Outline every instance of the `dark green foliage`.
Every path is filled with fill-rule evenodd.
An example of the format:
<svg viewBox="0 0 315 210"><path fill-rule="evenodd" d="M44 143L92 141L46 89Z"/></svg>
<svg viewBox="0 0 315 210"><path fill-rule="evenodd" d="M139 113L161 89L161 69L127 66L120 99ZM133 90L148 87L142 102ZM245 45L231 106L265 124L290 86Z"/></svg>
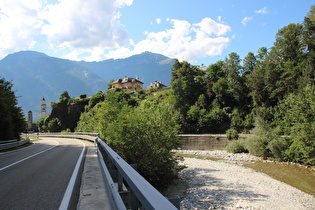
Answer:
<svg viewBox="0 0 315 210"><path fill-rule="evenodd" d="M251 52L242 61L236 52L232 52L225 59L209 66L205 72L200 72L186 62L175 62L173 68L172 88L174 92L177 109L181 114L182 133L227 133L229 138L233 138L234 134L241 132L248 132L252 129L253 136L244 142L232 141L228 148L234 151L240 151L247 150L253 154L268 158L286 161L292 161L311 165L315 165L315 107L314 91L315 81L315 7L313 5L302 24L291 24L279 29L273 46L269 50L263 46L256 55Z"/></svg>
<svg viewBox="0 0 315 210"><path fill-rule="evenodd" d="M115 121L110 123L106 130L106 140L115 150L115 151L120 153L127 162L132 163L137 163L139 172L150 182L159 189L166 187L176 176L176 171L179 169L177 165L177 160L170 151L180 146L180 141L177 136L179 127L177 123L178 115L173 111L173 107L166 103L159 103L155 101L149 101L145 100L137 107L133 108L129 106L124 106L118 115Z"/></svg>
<svg viewBox="0 0 315 210"><path fill-rule="evenodd" d="M180 145L180 141L177 135L179 131L178 119L179 115L175 110L167 91L164 96L161 94L143 99L138 101L129 93L110 91L106 93L104 101L97 104L87 112L82 114L76 130L79 131L96 132L100 133L101 138L105 140L112 147L129 163L136 163L138 166L138 171L149 181L155 186L160 189L165 187L176 177L176 173L179 169L177 158L172 154L171 149L177 149Z"/></svg>
<svg viewBox="0 0 315 210"><path fill-rule="evenodd" d="M86 111L90 110L92 108L98 103L102 101L104 101L105 97L102 91L100 91L98 92L90 98L90 99L87 106L86 107Z"/></svg>
<svg viewBox="0 0 315 210"><path fill-rule="evenodd" d="M52 111L50 115L45 118L40 120L37 124L40 131L58 132L66 130L74 131L80 118L81 113L83 113L86 107L93 106L93 103L98 100L98 95L94 96L94 101L90 103L90 99L86 98L86 94L81 94L79 98L70 99L71 98L66 90L61 94L58 102L52 102L51 105Z"/></svg>
<svg viewBox="0 0 315 210"><path fill-rule="evenodd" d="M87 98L87 95L85 94L81 94L80 97L80 99L84 99Z"/></svg>
<svg viewBox="0 0 315 210"><path fill-rule="evenodd" d="M243 140L234 140L230 142L225 148L226 151L230 153L248 153L248 150L246 148L246 142Z"/></svg>
<svg viewBox="0 0 315 210"><path fill-rule="evenodd" d="M174 92L174 96L176 99L175 107L179 109L180 113L184 116L188 111L190 106L194 104L203 91L203 87L200 81L197 80L197 77L203 75L203 72L196 67L191 65L187 61L181 62L176 59L172 68L172 76L171 85Z"/></svg>
<svg viewBox="0 0 315 210"><path fill-rule="evenodd" d="M20 139L20 133L26 129L26 125L24 117L21 108L17 106L17 99L15 95L14 91L12 91L13 84L0 77L0 141L5 140Z"/></svg>
<svg viewBox="0 0 315 210"><path fill-rule="evenodd" d="M243 130L252 127L245 119L251 113L251 101L249 95L249 89L246 85L246 75L249 73L244 73L241 65L239 56L235 53L231 53L224 61L218 61L217 63L210 65L206 71L202 71L186 62L181 62L175 61L172 71L172 81L171 85L175 98L175 106L181 115L182 132L187 133L223 133L232 126L239 130Z"/></svg>
<svg viewBox="0 0 315 210"><path fill-rule="evenodd" d="M226 133L228 139L231 140L237 140L239 136L238 131L233 128L231 128L227 130Z"/></svg>
<svg viewBox="0 0 315 210"><path fill-rule="evenodd" d="M68 103L68 102L71 98L69 95L68 91L64 91L60 96L59 98L59 102L63 102Z"/></svg>
<svg viewBox="0 0 315 210"><path fill-rule="evenodd" d="M246 147L250 153L259 156L263 157L265 160L267 157L271 157L271 152L268 146L270 142L278 137L272 130L272 129L267 122L262 119L261 117L257 117L255 121L255 128L251 131L252 136L247 139L247 142Z"/></svg>
<svg viewBox="0 0 315 210"><path fill-rule="evenodd" d="M283 129L286 135L290 137L291 144L287 152L288 157L292 161L311 165L315 165L315 97L314 99L315 91L315 86L307 84L301 91L296 94L293 93L289 95L286 98L280 106L280 110L281 116L279 122Z"/></svg>

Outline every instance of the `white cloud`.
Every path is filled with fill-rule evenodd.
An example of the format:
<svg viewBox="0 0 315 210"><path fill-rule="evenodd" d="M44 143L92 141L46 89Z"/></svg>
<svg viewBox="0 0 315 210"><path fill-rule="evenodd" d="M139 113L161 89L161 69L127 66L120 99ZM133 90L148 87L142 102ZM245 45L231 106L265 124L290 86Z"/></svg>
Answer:
<svg viewBox="0 0 315 210"><path fill-rule="evenodd" d="M42 7L40 1L34 0L11 0L9 1L0 1L0 26L1 30L0 37L0 56L1 58L5 56L9 53L17 51L30 49L35 44L34 37L40 33L40 29L44 22L38 19L38 15L37 11Z"/></svg>
<svg viewBox="0 0 315 210"><path fill-rule="evenodd" d="M251 20L254 18L252 17L246 17L242 19L242 24L245 25Z"/></svg>
<svg viewBox="0 0 315 210"><path fill-rule="evenodd" d="M258 10L255 11L255 13L260 14L268 14L269 12L267 9L267 7L263 7L265 8L262 8Z"/></svg>
<svg viewBox="0 0 315 210"><path fill-rule="evenodd" d="M200 23L194 25L199 26L199 29L197 29L205 32L209 35L214 34L217 36L220 36L225 34L229 31L231 30L230 26L220 23L216 22L210 18L206 17L208 18L204 18Z"/></svg>
<svg viewBox="0 0 315 210"><path fill-rule="evenodd" d="M200 23L192 24L184 20L177 20L173 19L169 20L173 28L158 32L152 32L148 33L146 39L134 44L133 49L125 48L119 48L119 49L110 51L106 56L113 58L126 57L135 54L141 53L145 51L149 51L162 54L172 58L177 58L180 60L194 61L203 57L210 56L220 55L230 42L230 38L223 36L231 30L230 26L215 22L215 21L210 18L204 18Z"/></svg>
<svg viewBox="0 0 315 210"><path fill-rule="evenodd" d="M111 0L107 1L99 0L90 1L82 0L61 0L56 4L47 6L46 11L41 14L41 17L49 23L44 26L42 32L43 34L47 35L49 42L50 42L57 46L66 46L75 49L89 50L92 52L94 48L99 47L107 48L120 47L124 45L129 38L129 34L123 25L119 21L119 14L116 9L125 5L130 5L132 1L125 0L115 1Z"/></svg>
<svg viewBox="0 0 315 210"><path fill-rule="evenodd" d="M146 38L136 43L130 38L127 30L119 20L120 15L119 8L132 5L133 0L95 0L91 1L81 0L59 0L54 4L46 3L50 1L36 0L0 0L0 26L1 30L0 37L0 59L9 53L30 49L36 44L37 37L44 41L43 45L52 52L58 53L63 52L65 58L73 60L102 60L110 58L123 58L146 51L160 53L173 58L177 58L181 60L193 61L208 56L220 55L224 49L228 46L230 39L226 34L231 30L230 26L222 23L222 17L218 16L218 22L207 17L203 19L198 23L191 23L187 21L166 18L166 23L171 25L169 28L158 32L153 32L147 31L145 34ZM158 17L155 22L159 24L163 21Z"/></svg>
<svg viewBox="0 0 315 210"><path fill-rule="evenodd" d="M117 1L113 1L115 2L117 7L130 6L132 5L133 1L134 0L115 0Z"/></svg>
<svg viewBox="0 0 315 210"><path fill-rule="evenodd" d="M119 8L126 6L130 6L134 0L95 0L91 1L81 0L57 0L54 4L41 0L0 0L0 26L1 30L0 37L0 59L10 53L18 51L31 49L36 43L38 37L42 41L46 41L45 45L51 49L59 51L67 49L74 52L65 56L75 57L85 51L94 55L96 50L98 52L100 48L105 49L121 47L129 43L129 34L125 27L120 23L119 18L120 17Z"/></svg>

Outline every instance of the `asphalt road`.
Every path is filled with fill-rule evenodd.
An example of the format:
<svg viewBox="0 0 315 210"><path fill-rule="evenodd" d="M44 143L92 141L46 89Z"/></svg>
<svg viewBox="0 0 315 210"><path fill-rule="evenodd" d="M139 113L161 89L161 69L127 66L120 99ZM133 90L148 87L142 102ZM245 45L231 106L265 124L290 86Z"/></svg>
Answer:
<svg viewBox="0 0 315 210"><path fill-rule="evenodd" d="M72 176L73 172L84 149L85 145L84 141L71 139L55 138L45 138L42 140L34 141L34 144L23 149L4 153L0 153L0 210L27 209L58 209L63 201L65 193ZM75 202L69 209L75 209Z"/></svg>

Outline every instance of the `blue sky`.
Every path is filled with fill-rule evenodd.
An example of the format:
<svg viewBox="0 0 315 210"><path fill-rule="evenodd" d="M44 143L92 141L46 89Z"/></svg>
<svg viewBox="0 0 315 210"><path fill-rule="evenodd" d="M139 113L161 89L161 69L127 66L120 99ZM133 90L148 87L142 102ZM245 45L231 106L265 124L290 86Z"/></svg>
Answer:
<svg viewBox="0 0 315 210"><path fill-rule="evenodd" d="M98 61L112 58L116 59L123 58L146 51L157 53L181 60L186 60L194 64L201 64L208 65L226 57L230 52L236 52L243 58L250 51L256 53L260 47L271 47L275 39L275 35L279 29L291 23L301 23L308 12L311 5L315 4L314 0L193 0L59 0L0 0L0 59L11 53L23 50L33 50L45 53L50 56L75 60Z"/></svg>

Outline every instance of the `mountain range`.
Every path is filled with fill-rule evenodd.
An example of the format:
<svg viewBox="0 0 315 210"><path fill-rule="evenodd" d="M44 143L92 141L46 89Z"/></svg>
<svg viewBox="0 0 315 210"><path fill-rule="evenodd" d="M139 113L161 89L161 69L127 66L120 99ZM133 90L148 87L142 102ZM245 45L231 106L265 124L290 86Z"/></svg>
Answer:
<svg viewBox="0 0 315 210"><path fill-rule="evenodd" d="M19 106L21 106L26 116L29 110L33 111L34 120L40 119L40 106L42 98L45 98L48 105L47 110L50 114L50 102L58 101L60 94L65 91L68 91L71 97L77 97L83 94L87 94L87 96L91 96L100 90L104 92L107 91L108 82L114 79L124 78L124 76L133 77L138 77L144 84L144 88L149 87L150 82L161 81L168 86L171 79L171 68L175 60L162 55L149 52L146 52L123 59L112 59L96 62L74 61L52 57L40 52L30 51L23 51L11 54L0 60L0 76L11 82L14 90L18 98Z"/></svg>

